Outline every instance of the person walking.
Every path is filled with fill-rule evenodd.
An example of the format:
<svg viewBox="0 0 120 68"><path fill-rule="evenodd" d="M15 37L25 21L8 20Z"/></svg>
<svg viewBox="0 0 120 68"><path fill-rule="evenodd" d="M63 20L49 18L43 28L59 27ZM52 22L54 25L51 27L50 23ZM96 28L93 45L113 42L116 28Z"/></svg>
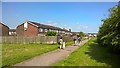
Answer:
<svg viewBox="0 0 120 68"><path fill-rule="evenodd" d="M75 35L73 38L74 44L75 47L77 40L76 42L77 38Z"/></svg>
<svg viewBox="0 0 120 68"><path fill-rule="evenodd" d="M60 37L59 42L60 49L64 48L63 47L63 41L62 37Z"/></svg>
<svg viewBox="0 0 120 68"><path fill-rule="evenodd" d="M81 41L81 37L78 37L78 42L80 46Z"/></svg>
<svg viewBox="0 0 120 68"><path fill-rule="evenodd" d="M89 35L88 37L88 41L90 39Z"/></svg>

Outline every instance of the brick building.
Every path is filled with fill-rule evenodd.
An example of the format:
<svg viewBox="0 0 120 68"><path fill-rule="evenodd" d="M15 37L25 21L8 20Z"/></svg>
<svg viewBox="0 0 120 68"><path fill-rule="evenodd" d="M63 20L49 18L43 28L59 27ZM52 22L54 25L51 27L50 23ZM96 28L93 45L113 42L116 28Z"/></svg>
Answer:
<svg viewBox="0 0 120 68"><path fill-rule="evenodd" d="M9 34L9 27L6 25L2 23L0 23L0 36L8 36Z"/></svg>
<svg viewBox="0 0 120 68"><path fill-rule="evenodd" d="M54 31L58 33L62 34L65 33L63 34L68 33L66 34L70 33L68 30L57 27L48 25L46 25L34 22L28 21L24 23L22 23L22 24L17 26L16 30L17 36L45 36L48 31Z"/></svg>

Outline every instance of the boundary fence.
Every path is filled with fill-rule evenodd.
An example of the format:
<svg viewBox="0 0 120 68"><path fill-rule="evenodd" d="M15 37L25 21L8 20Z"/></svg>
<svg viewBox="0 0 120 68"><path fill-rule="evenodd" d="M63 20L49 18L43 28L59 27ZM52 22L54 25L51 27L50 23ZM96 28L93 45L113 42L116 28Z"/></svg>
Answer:
<svg viewBox="0 0 120 68"><path fill-rule="evenodd" d="M46 44L50 44L57 43L59 39L59 37L55 36L40 36L30 37L16 36L1 36L0 39L0 43L37 43ZM63 36L63 39L65 42L72 41L72 37L67 36Z"/></svg>

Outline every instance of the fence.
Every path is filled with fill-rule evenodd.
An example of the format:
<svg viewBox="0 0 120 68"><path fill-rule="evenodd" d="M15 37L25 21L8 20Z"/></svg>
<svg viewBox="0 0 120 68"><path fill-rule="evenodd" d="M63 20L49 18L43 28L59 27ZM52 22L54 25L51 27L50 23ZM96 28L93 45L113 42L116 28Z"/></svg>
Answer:
<svg viewBox="0 0 120 68"><path fill-rule="evenodd" d="M73 37L69 36L62 36L63 40L66 42L72 41L73 39ZM59 36L58 35L57 40L59 40L61 36Z"/></svg>
<svg viewBox="0 0 120 68"><path fill-rule="evenodd" d="M2 38L2 41L0 43L41 43L50 44L57 43L59 39L59 37L55 36L42 36L30 37L16 36L2 36L1 38L0 36L0 41ZM72 41L72 37L67 36L63 36L63 39L65 42Z"/></svg>
<svg viewBox="0 0 120 68"><path fill-rule="evenodd" d="M11 36L3 36L2 39L2 43L45 43L50 44L57 43L57 37L55 36L44 36L30 37L25 37Z"/></svg>

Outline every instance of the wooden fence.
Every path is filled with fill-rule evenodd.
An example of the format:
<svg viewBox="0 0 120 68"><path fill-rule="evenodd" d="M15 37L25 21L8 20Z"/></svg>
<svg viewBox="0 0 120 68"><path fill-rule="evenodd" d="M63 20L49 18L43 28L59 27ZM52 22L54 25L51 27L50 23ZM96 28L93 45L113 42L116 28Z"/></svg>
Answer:
<svg viewBox="0 0 120 68"><path fill-rule="evenodd" d="M45 43L50 44L57 43L57 37L55 36L44 36L30 37L25 37L11 36L3 36L2 39L2 43L43 43L47 44Z"/></svg>
<svg viewBox="0 0 120 68"><path fill-rule="evenodd" d="M2 38L2 41L0 43L37 43L50 44L57 43L59 39L59 37L55 36L42 36L30 37L16 36L2 36L1 38L0 36L0 41ZM63 39L65 42L72 41L72 37L64 36Z"/></svg>
<svg viewBox="0 0 120 68"><path fill-rule="evenodd" d="M62 39L66 42L72 41L73 39L73 37L69 36L63 36ZM60 37L59 35L57 38L57 42L60 38Z"/></svg>

